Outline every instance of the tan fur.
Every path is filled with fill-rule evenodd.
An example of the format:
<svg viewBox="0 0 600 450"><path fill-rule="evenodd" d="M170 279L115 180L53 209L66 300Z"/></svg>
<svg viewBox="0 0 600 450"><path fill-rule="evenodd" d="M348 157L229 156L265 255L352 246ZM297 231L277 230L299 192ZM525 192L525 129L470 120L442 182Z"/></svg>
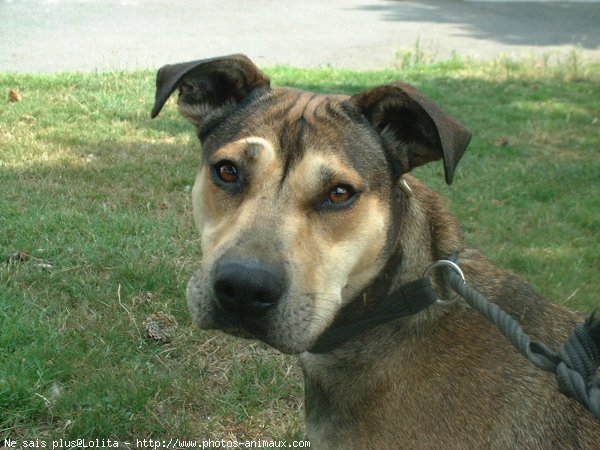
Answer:
<svg viewBox="0 0 600 450"><path fill-rule="evenodd" d="M310 211L308 201L322 190L318 175L321 167L333 167L340 180L359 182L359 176L340 162L333 154L328 156L316 151L309 151L291 174L283 188L279 189L270 180L277 180L282 170L281 163L273 155L273 144L262 138L253 137L243 139L218 150L215 154L214 159L234 159L251 144L260 144L252 174L253 179L260 180L253 184L243 204L233 205L218 190L210 180L206 168L201 170L193 190L194 216L200 233L203 250L203 266L210 268L223 253L234 251L236 255L251 255L258 258L266 258L264 249L257 249L255 240L246 238L245 233L280 241L281 253L274 257L278 263L289 265L294 276L288 300L290 311L283 310L279 325L287 333L299 321L305 324L285 345L293 348L306 340L314 341L331 321L339 307L375 276L382 263L376 260L382 250L389 218L376 197L365 194L360 206L352 211L350 218L347 214L323 216ZM294 312L302 301L309 318ZM198 305L190 305L194 311ZM190 294L193 302L196 296Z"/></svg>
<svg viewBox="0 0 600 450"><path fill-rule="evenodd" d="M400 83L377 87L351 97L314 94L291 89L271 89L267 79L243 54L166 66L158 72L157 99L151 115L156 116L173 90L180 86L179 112L197 127L205 155L192 192L195 221L201 238L202 264L188 283L187 298L193 321L200 326L256 336L245 317L232 318L215 293L215 267L224 260L283 268L286 289L263 315L252 318L260 322L259 338L283 352L299 354L305 377L307 435L315 449L600 449L600 425L582 406L559 393L552 377L528 363L494 327L461 300L445 306L436 304L412 316L399 318L366 331L325 354L311 353L314 343L333 322L348 324L364 317L379 298L402 284L418 279L432 262L457 252L468 283L519 321L527 333L557 349L582 316L545 300L516 275L498 269L478 251L465 247L460 228L437 194L406 172L425 162L442 159L448 183L471 137L469 132L413 87ZM234 192L214 181L214 168L221 161L232 161L246 178ZM319 207L334 186L352 186L359 193L351 206L336 209ZM433 276L438 296L445 298L452 294L442 277ZM397 187L401 175L409 187Z"/></svg>
<svg viewBox="0 0 600 450"><path fill-rule="evenodd" d="M575 448L598 449L600 442L600 426L590 413L558 392L552 376L536 368L519 354L495 328L460 300L451 306L435 306L419 315L376 328L336 351L322 355L305 353L300 356L307 384L306 400L308 433L319 449L408 448L438 449L522 448L533 449ZM518 316L528 333L556 348L581 317L557 305L528 298L532 291L518 278L495 267L479 252L465 248L460 255L460 264L466 275L468 284L475 287L495 302L503 304L502 292L508 286L522 298L512 300L521 304L519 311L506 304L507 311ZM461 239L453 219L448 223L447 211L432 207L439 206L440 199L413 178L409 182L415 194L399 245L409 251L417 243L419 248L429 248L425 243L434 243L434 251L444 253L450 248L460 248ZM407 281L429 264L430 256L417 252L412 254L417 266L398 274L399 283ZM431 236L423 225L430 218L435 223ZM531 318L538 324L527 326Z"/></svg>
<svg viewBox="0 0 600 450"><path fill-rule="evenodd" d="M301 361L307 382L307 434L316 449L407 448L488 448L509 449L518 444L520 448L598 448L600 428L593 418L577 404L559 394L551 376L532 366L486 321L462 302L449 306L434 306L414 317L398 320L368 332L337 350L323 355L302 352ZM280 238L297 285L293 308L297 307L303 292L319 293L304 299L316 311L304 323L303 333L317 335L330 323L335 312L373 278L382 265L377 259L389 217L375 197L344 218L332 218L331 223L311 218L302 205L317 182L312 175L322 165L340 165L335 156L312 151L308 153L290 176L286 196L277 200L268 182L255 192L256 198L212 226L218 233L204 229L205 259L211 255L211 241L221 247L247 229L260 233L260 223L265 219ZM399 236L397 250L409 255L398 270L395 286L420 277L432 260L464 247L458 225L444 207L440 198L412 176L404 175L413 192ZM514 311L532 337L544 340L556 348L581 317L560 307L547 303L529 305L529 288L522 294L522 310ZM508 285L518 290L521 280L496 268L475 250L463 249L459 260L470 284L499 304L503 304L502 287ZM291 310L280 318L283 327L297 326L298 319ZM220 208L218 196L206 195L210 212ZM542 316L535 319L544 326L528 327L528 314ZM265 212L278 215L278 226L264 218ZM205 187L194 192L208 192L211 188Z"/></svg>

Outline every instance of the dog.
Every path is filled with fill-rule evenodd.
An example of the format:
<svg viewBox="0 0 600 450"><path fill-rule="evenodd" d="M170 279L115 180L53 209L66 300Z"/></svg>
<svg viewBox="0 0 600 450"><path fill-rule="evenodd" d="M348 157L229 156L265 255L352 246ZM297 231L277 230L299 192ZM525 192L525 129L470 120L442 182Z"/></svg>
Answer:
<svg viewBox="0 0 600 450"><path fill-rule="evenodd" d="M557 349L581 317L576 313L549 302L517 276L496 267L479 251L465 246L459 226L436 193L408 173L415 167L441 159L448 185L472 134L416 88L400 82L372 88L353 96L317 94L289 88L271 88L269 79L243 54L164 66L158 71L156 99L151 115L154 119L177 89L179 113L196 127L203 157L192 192L193 216L201 238L202 263L187 285L187 299L193 322L203 329L219 329L234 335L258 339L283 352L299 356L305 380L306 435L315 449L471 449L490 448L509 449L600 448L600 424L576 402L558 393L554 377L532 366L480 315L462 301L440 302L354 332L334 344L322 341L330 330L349 329L370 316L382 298L420 277L434 261L455 255L468 283L516 318L530 335ZM446 277L434 272L432 282L439 299L451 297ZM412 301L411 294L395 303Z"/></svg>

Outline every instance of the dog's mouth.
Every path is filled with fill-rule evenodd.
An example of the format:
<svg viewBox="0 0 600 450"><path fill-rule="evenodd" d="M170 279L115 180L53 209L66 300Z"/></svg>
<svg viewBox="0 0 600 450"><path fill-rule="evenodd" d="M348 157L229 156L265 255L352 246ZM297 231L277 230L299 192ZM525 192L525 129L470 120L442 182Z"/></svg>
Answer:
<svg viewBox="0 0 600 450"><path fill-rule="evenodd" d="M266 342L268 328L267 326L268 320L264 317L259 318L237 315L233 315L223 310L217 304L216 325L213 327L233 336L248 339L257 339Z"/></svg>
<svg viewBox="0 0 600 450"><path fill-rule="evenodd" d="M296 293L288 280L285 289L280 289L279 284L271 281L271 289L265 292L264 287L269 280L263 273L244 278L245 285L236 292L227 286L236 286L236 279L228 278L220 274L221 285L218 284L219 278L214 276L214 271L209 272L200 269L191 277L186 294L193 321L199 328L218 330L230 335L246 339L258 340L284 353L291 354L299 354L310 349L329 321L326 317L318 313L314 306L315 294ZM253 283L256 279L261 283ZM254 291L253 297L248 295ZM235 270L236 276L240 270ZM229 282L223 284L223 279Z"/></svg>
<svg viewBox="0 0 600 450"><path fill-rule="evenodd" d="M260 318L250 317L233 317L229 314L223 311L217 306L213 324L210 328L216 329L235 337L251 340L258 340L283 353L287 354L296 355L307 351L313 344L315 339L308 339L311 333L292 322L279 323L278 314L267 314Z"/></svg>

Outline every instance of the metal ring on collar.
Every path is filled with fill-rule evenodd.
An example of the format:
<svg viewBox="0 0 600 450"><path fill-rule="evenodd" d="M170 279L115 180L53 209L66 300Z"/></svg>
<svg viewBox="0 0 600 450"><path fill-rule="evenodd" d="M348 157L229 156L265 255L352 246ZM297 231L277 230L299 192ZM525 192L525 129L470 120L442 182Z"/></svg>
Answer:
<svg viewBox="0 0 600 450"><path fill-rule="evenodd" d="M398 185L401 190L406 196L407 198L411 198L413 196L413 192L411 187L403 177L400 177L399 182L398 180Z"/></svg>
<svg viewBox="0 0 600 450"><path fill-rule="evenodd" d="M432 263L425 271L422 278L429 276L431 271L436 268L442 266L447 266L455 270L460 276L466 285L466 282L464 274L460 268L457 264L451 261L447 260L439 260ZM456 301L460 294L456 294L452 299L448 300L437 299L436 304L441 305L448 305Z"/></svg>

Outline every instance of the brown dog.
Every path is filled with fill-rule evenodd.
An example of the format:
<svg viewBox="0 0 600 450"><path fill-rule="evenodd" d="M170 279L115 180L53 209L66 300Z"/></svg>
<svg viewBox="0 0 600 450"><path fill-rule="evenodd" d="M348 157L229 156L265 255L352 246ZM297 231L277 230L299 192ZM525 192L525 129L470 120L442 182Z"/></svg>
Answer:
<svg viewBox="0 0 600 450"><path fill-rule="evenodd" d="M244 56L236 55L162 67L158 73L156 100L151 116L156 117L170 95L179 88L179 112L196 126L202 146L202 162L193 190L194 218L201 236L202 266L188 283L187 298L194 322L203 328L217 328L233 334L255 337L284 352L299 354L305 377L307 434L314 448L365 449L402 448L498 448L509 449L600 448L600 424L578 404L559 394L552 376L532 367L489 323L461 301L446 305L437 304L356 333L331 348L315 350L327 329L351 326L369 316L383 297L405 283L418 279L432 262L456 253L468 283L515 317L532 336L557 349L580 316L547 301L516 276L496 268L478 251L465 247L459 227L437 194L406 173L425 162L443 159L447 183L470 140L470 133L417 90L403 83L380 86L351 97L317 94L291 89L270 89L269 79ZM434 280L439 297L447 297L449 288L441 275Z"/></svg>

